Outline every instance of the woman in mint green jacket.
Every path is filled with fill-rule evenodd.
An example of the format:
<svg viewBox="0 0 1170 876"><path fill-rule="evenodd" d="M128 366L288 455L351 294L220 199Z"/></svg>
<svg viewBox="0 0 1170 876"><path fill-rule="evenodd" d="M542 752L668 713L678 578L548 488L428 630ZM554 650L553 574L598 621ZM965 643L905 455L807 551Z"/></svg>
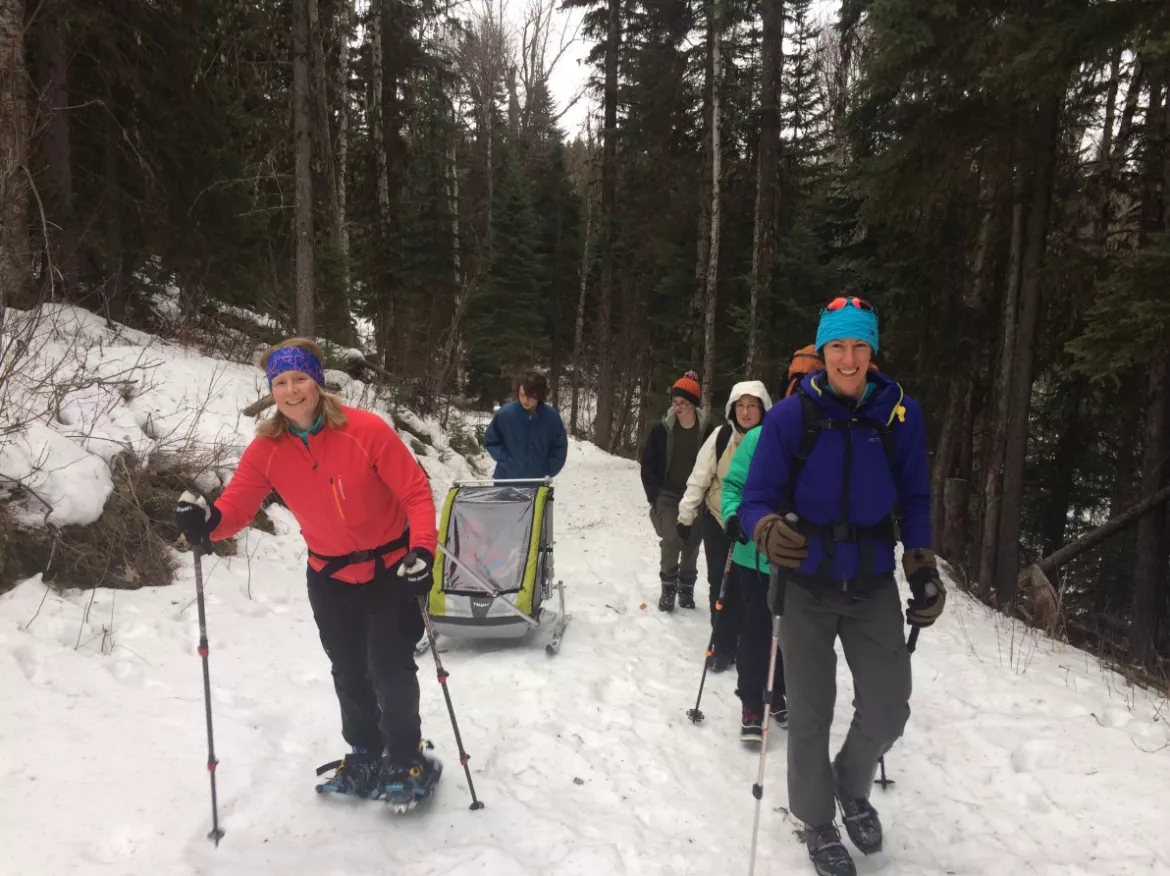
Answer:
<svg viewBox="0 0 1170 876"><path fill-rule="evenodd" d="M721 509L727 533L734 543L732 572L740 591L743 617L737 653L738 681L737 693L742 703L741 741L759 743L762 739L763 698L766 689L771 643L772 617L767 602L770 569L767 559L761 555L749 538L742 535L737 512L752 459L761 434L761 427L756 427L745 434L734 454L722 485ZM787 718L782 655L777 648L772 709L772 719L782 727L787 727Z"/></svg>

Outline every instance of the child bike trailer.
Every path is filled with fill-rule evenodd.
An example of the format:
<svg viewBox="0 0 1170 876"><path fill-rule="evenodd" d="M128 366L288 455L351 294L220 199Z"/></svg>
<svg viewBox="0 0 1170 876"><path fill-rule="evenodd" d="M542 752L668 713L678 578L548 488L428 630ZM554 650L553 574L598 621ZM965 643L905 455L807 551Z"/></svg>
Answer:
<svg viewBox="0 0 1170 876"><path fill-rule="evenodd" d="M477 639L518 639L538 628L546 616L554 617L552 637L545 649L552 655L558 652L569 618L565 611L563 582L557 581L558 610L552 611L549 605L553 587L553 487L550 479L536 480L457 481L447 495L440 520L438 554L427 608L436 631L452 638Z"/></svg>

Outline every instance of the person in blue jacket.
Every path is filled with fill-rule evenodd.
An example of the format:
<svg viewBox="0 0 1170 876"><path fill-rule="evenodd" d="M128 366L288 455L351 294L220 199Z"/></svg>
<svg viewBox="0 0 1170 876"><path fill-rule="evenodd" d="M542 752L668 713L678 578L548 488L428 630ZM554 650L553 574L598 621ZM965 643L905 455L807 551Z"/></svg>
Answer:
<svg viewBox="0 0 1170 876"><path fill-rule="evenodd" d="M492 479L538 479L557 476L565 464L567 452L567 436L559 413L546 402L548 384L544 374L529 369L517 383L517 401L503 405L496 413L484 434L484 449L497 462Z"/></svg>
<svg viewBox="0 0 1170 876"><path fill-rule="evenodd" d="M906 622L928 627L943 610L945 595L931 548L930 487L924 420L920 407L890 378L867 367L878 348L878 316L872 304L856 296L831 301L821 313L815 345L826 366L804 377L797 392L774 406L765 418L739 506L739 522L761 552L781 571L775 607L781 618L789 728L787 751L789 810L806 825L805 842L817 872L823 876L854 876L856 869L833 821L839 804L850 840L866 855L881 850L883 828L869 797L878 762L902 733L909 716L911 670L895 573L895 539L903 541L902 564L911 589ZM853 677L855 714L842 748L830 763L829 744L835 697L835 643L838 636Z"/></svg>

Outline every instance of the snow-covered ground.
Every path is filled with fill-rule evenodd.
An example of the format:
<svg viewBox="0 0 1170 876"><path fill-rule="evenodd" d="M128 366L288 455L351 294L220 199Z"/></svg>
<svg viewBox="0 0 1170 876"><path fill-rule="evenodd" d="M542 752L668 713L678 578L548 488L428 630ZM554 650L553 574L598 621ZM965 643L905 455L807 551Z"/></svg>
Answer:
<svg viewBox="0 0 1170 876"><path fill-rule="evenodd" d="M217 847L207 839L210 822L203 698L191 554L175 554L180 567L175 585L134 591L54 592L34 577L0 598L0 869L2 876L269 874L285 876L583 876L747 873L758 754L740 746L734 673L708 677L700 726L689 723L707 637L706 611L657 613L656 549L635 465L574 441L557 487L557 565L573 617L560 654L550 658L541 646L549 629L515 644L444 643L450 688L483 810L473 812L430 655L419 657L424 729L447 764L437 797L407 816L394 816L378 803L315 795L314 767L343 753L331 679L304 594L304 546L287 511L271 508L277 534L246 530L234 558L204 560L221 823L227 834ZM862 874L1170 874L1170 845L1158 801L1170 782L1166 700L1131 688L1082 653L1024 632L952 589L947 612L919 641L911 725L886 762L896 785L874 796L887 830L886 852L857 862ZM127 402L91 385L64 405L72 425L53 418L3 464L35 458L45 437L66 440L85 480L49 464L42 486L78 519L91 515L103 437L147 450L166 433L228 448L226 465L248 439L253 422L236 411L259 395L260 373L133 334L114 344L99 322L79 321L72 349L89 373L118 373L149 345L150 375ZM786 811L784 734L776 731L769 746L758 874L812 873ZM451 480L469 471L461 457L428 448L424 460L440 498ZM841 660L835 744L848 726L852 684Z"/></svg>

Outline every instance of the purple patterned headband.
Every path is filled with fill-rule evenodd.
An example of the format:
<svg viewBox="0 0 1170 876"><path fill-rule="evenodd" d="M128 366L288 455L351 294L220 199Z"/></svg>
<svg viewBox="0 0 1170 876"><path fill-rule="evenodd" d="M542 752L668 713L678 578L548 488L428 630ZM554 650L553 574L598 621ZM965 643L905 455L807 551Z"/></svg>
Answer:
<svg viewBox="0 0 1170 876"><path fill-rule="evenodd" d="M300 347L291 346L279 348L270 355L266 368L266 373L270 389L275 378L282 373L290 371L298 371L308 374L322 388L325 384L322 365L319 359L310 352Z"/></svg>

